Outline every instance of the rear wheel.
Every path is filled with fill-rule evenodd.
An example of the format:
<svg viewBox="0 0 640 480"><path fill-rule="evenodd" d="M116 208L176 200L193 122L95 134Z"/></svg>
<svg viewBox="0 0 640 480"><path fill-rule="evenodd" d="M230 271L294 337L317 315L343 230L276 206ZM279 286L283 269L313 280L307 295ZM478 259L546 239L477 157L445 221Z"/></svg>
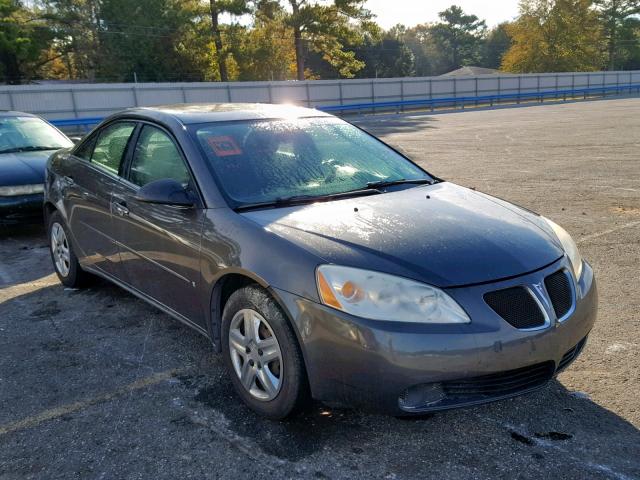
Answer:
<svg viewBox="0 0 640 480"><path fill-rule="evenodd" d="M52 213L49 219L48 231L50 250L52 260L56 274L63 285L72 288L80 288L89 284L93 278L89 273L83 271L73 250L64 220L58 211Z"/></svg>
<svg viewBox="0 0 640 480"><path fill-rule="evenodd" d="M226 303L223 314L222 331L223 353L226 366L236 390L244 402L255 411L270 418L281 419L307 404L309 396L305 369L297 340L287 320L278 305L261 287L251 285L234 292Z"/></svg>

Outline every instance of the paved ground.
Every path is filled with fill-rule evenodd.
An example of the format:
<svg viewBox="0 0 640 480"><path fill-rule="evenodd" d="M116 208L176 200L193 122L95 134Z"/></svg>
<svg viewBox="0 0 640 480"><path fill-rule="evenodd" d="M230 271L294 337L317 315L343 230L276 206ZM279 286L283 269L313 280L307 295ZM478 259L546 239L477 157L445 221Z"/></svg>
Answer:
<svg viewBox="0 0 640 480"><path fill-rule="evenodd" d="M638 267L640 260L640 98L428 116L377 116L361 120L362 125L402 148L439 176L507 199L538 211L562 224L578 239L583 254L594 266L600 286L600 318L582 357L545 390L531 395L486 406L406 420L317 406L308 414L283 423L261 420L238 403L219 359L211 353L207 340L115 287L103 283L86 291L64 290L52 274L43 232L38 228L5 229L0 238L0 480L24 478L351 478L420 479L509 478L623 479L640 478L640 303Z"/></svg>

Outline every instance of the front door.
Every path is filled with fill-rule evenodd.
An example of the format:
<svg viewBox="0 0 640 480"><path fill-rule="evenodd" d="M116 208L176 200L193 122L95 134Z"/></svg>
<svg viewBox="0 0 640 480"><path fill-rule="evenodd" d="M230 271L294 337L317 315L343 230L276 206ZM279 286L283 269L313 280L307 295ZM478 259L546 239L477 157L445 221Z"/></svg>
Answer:
<svg viewBox="0 0 640 480"><path fill-rule="evenodd" d="M200 245L204 213L201 207L188 208L140 202L133 197L139 188L155 180L170 178L178 181L186 187L194 187L193 181L183 157L170 135L159 127L145 124L138 135L137 142L130 155L130 159L125 178L113 192L112 207L116 229L116 238L120 245L120 256L126 283L193 322L203 325L204 314L196 292L200 281Z"/></svg>
<svg viewBox="0 0 640 480"><path fill-rule="evenodd" d="M75 247L77 245L80 261L84 264L97 268L113 276L118 276L118 248L115 242L111 212L111 197L114 187L120 183L118 177L122 167L122 159L128 143L135 128L135 124L131 122L116 122L105 127L90 138L70 157L64 167L64 174L60 180L65 183L64 200Z"/></svg>

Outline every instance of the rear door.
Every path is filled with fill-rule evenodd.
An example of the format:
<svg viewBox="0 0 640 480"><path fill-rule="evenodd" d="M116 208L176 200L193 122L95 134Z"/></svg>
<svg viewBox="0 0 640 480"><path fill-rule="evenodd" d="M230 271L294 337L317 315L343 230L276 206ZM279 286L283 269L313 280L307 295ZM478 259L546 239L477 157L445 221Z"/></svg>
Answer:
<svg viewBox="0 0 640 480"><path fill-rule="evenodd" d="M181 151L169 132L158 126L144 123L138 133L135 145L129 154L128 167L123 180L114 192L112 202L117 241L120 245L121 260L126 282L131 286L193 322L203 325L203 314L201 304L196 294L200 279L200 247L204 212L199 201L197 206L188 208L139 202L134 197L139 188L155 180L172 178L193 191L194 198L198 197L194 181Z"/></svg>
<svg viewBox="0 0 640 480"><path fill-rule="evenodd" d="M119 277L118 265L119 259L118 248L115 242L111 210L111 197L114 187L119 184L118 174L122 173L124 154L137 124L129 121L119 121L110 124L95 133L77 149L70 158L61 181L65 183L64 201L73 238L80 252L80 258L84 264L88 264L113 276Z"/></svg>

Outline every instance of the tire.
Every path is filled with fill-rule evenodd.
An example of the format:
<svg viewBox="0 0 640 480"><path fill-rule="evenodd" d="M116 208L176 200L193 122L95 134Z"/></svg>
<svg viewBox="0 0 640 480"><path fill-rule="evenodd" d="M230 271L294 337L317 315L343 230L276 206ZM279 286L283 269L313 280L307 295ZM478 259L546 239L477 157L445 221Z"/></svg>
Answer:
<svg viewBox="0 0 640 480"><path fill-rule="evenodd" d="M49 248L54 269L60 281L64 286L72 288L82 288L89 285L94 278L91 274L83 271L73 250L70 240L68 229L65 222L59 212L55 210L48 218L48 225L47 232L48 236Z"/></svg>
<svg viewBox="0 0 640 480"><path fill-rule="evenodd" d="M222 351L225 364L235 389L246 405L263 416L274 419L282 419L308 406L310 398L307 378L302 356L297 339L290 325L281 309L265 290L256 285L250 285L234 292L228 300L224 308L222 320ZM253 331L258 331L258 335L252 335L248 326L253 325Z"/></svg>

